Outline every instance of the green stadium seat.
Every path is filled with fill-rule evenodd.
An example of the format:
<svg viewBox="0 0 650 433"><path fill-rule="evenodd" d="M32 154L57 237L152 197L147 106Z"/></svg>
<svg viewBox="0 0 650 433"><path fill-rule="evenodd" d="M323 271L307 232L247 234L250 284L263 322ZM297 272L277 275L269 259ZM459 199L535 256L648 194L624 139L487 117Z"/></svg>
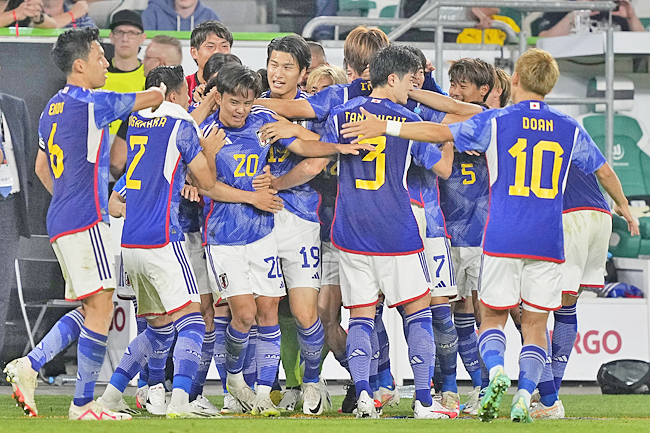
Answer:
<svg viewBox="0 0 650 433"><path fill-rule="evenodd" d="M367 16L368 10L376 8L376 4L374 1L364 0L338 0L339 11L359 11L361 16Z"/></svg>
<svg viewBox="0 0 650 433"><path fill-rule="evenodd" d="M627 223L622 217L614 214L612 224L612 235L610 242L609 250L615 258L616 257L637 258L640 253L642 240L640 236L631 236L628 230Z"/></svg>

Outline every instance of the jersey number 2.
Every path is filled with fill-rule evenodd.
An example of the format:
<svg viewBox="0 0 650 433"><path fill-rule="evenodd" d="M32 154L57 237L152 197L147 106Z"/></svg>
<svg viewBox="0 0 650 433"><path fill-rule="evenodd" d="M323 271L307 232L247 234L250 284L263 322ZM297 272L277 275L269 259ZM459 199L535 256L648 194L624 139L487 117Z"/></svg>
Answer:
<svg viewBox="0 0 650 433"><path fill-rule="evenodd" d="M530 187L526 186L525 182L527 163L527 154L525 150L527 146L527 139L520 138L508 151L511 156L515 159L515 180L514 185L510 185L509 190L509 195L528 197L531 190L536 197L543 199L554 199L558 193L559 189L559 179L563 160L562 156L564 152L559 143L545 140L540 141L533 147L532 158L532 167ZM551 178L551 188L541 188L541 180L543 157L544 152L553 152L553 162Z"/></svg>
<svg viewBox="0 0 650 433"><path fill-rule="evenodd" d="M141 181L132 179L131 178L135 169L140 161L142 157L145 152L145 146L148 141L148 136L130 136L129 145L132 151L133 151L136 145L139 145L140 147L139 151L137 152L128 168L126 175L126 188L128 189L141 190Z"/></svg>
<svg viewBox="0 0 650 433"><path fill-rule="evenodd" d="M375 161L375 180L364 180L356 179L356 189L377 190L385 183L385 161L386 155L383 153L386 147L386 137L382 136L373 138L361 140L359 144L370 144L375 145L375 150L372 151L365 155L362 161L366 162Z"/></svg>

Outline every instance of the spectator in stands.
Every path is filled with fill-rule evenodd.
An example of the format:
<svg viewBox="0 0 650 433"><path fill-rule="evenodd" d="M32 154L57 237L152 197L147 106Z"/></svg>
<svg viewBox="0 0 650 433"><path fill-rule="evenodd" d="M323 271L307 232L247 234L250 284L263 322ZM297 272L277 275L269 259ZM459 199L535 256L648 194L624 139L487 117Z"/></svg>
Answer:
<svg viewBox="0 0 650 433"><path fill-rule="evenodd" d="M87 15L89 8L88 3L84 0L68 3L63 0L43 0L43 11L53 19L56 28L73 28L96 27L95 22Z"/></svg>
<svg viewBox="0 0 650 433"><path fill-rule="evenodd" d="M315 69L310 73L304 90L312 94L318 93L325 88L335 84L347 84L348 80L345 72L341 67L326 64L322 64Z"/></svg>
<svg viewBox="0 0 650 433"><path fill-rule="evenodd" d="M567 35L571 32L574 21L575 12L546 12L542 17L539 26L539 37L545 37L560 36ZM629 0L618 0L619 6L617 11L612 12L612 25L615 31L645 31L644 26L636 15L634 9ZM599 28L606 28L608 21L608 12L593 12L590 20L591 22L590 29ZM585 3L585 9L589 9L589 5ZM592 0L577 0L587 2Z"/></svg>
<svg viewBox="0 0 650 433"><path fill-rule="evenodd" d="M299 83L299 88L304 91L308 91L306 87L307 80L312 71L318 67L322 65L330 65L327 61L325 53L323 47L319 44L315 42L307 41L309 47L311 52L311 62L304 75Z"/></svg>
<svg viewBox="0 0 650 433"><path fill-rule="evenodd" d="M17 20L20 27L27 27L31 25L38 27L43 27L45 16L42 9L42 0L4 0L0 2L0 27L14 26Z"/></svg>
<svg viewBox="0 0 650 433"><path fill-rule="evenodd" d="M137 12L130 10L121 10L114 14L109 27L111 31L109 37L114 47L114 56L110 62L105 85L103 89L120 92L134 92L144 90L145 81L144 66L137 57L141 46L146 39L141 18ZM122 121L117 121L110 124L109 131L112 136L116 133Z"/></svg>
<svg viewBox="0 0 650 433"><path fill-rule="evenodd" d="M219 20L218 16L213 10L208 7L203 5L199 0L150 0L147 7L142 14L143 21L147 30L162 30L191 31L200 23L209 20Z"/></svg>

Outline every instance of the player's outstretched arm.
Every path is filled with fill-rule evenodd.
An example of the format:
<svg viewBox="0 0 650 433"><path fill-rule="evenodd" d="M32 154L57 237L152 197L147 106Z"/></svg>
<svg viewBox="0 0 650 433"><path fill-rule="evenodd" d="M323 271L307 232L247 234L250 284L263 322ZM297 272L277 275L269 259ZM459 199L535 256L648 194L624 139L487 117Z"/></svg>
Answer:
<svg viewBox="0 0 650 433"><path fill-rule="evenodd" d="M482 112L481 107L474 104L467 103L453 99L451 97L427 90L414 89L409 92L409 98L428 106L433 109L453 115L462 116L459 121L465 120L475 114Z"/></svg>
<svg viewBox="0 0 650 433"><path fill-rule="evenodd" d="M135 112L147 108L156 108L162 104L165 99L166 89L167 89L165 84L161 83L159 87L150 87L149 89L135 93L136 97L134 105L131 111Z"/></svg>
<svg viewBox="0 0 650 433"><path fill-rule="evenodd" d="M364 138L371 138L384 135L390 135L417 141L435 143L455 140L447 126L431 122L405 122L405 123L390 121L380 120L373 114L361 107L360 110L365 116L365 120L343 124L341 132L344 138L349 138L356 137L352 143L356 143Z"/></svg>
<svg viewBox="0 0 650 433"><path fill-rule="evenodd" d="M629 208L627 199L623 191L619 178L606 161L595 173L600 183L608 194L614 200L615 204L614 211L628 222L628 228L632 236L639 235L640 233L638 225L631 213Z"/></svg>
<svg viewBox="0 0 650 433"><path fill-rule="evenodd" d="M316 114L311 105L306 99L285 100L270 98L263 98L261 99L255 99L253 104L264 106L287 118L299 118L304 119L315 118Z"/></svg>
<svg viewBox="0 0 650 433"><path fill-rule="evenodd" d="M108 204L108 211L110 215L116 218L125 218L125 214L126 206L125 199L116 191L112 191Z"/></svg>
<svg viewBox="0 0 650 433"><path fill-rule="evenodd" d="M41 149L39 149L36 160L35 165L35 172L45 188L47 189L51 195L53 191L53 182L50 174L49 167L49 163L47 154Z"/></svg>
<svg viewBox="0 0 650 433"><path fill-rule="evenodd" d="M436 163L432 168L432 171L437 174L440 178L444 179L448 179L452 172L453 163L454 155L454 145L450 142L446 142L441 145L440 149L442 154L441 160Z"/></svg>
<svg viewBox="0 0 650 433"><path fill-rule="evenodd" d="M261 135L262 140L268 140L274 142L280 139L297 138L304 140L319 140L320 136L298 124L296 124L279 115L275 114L272 117L278 121L267 123L260 128Z"/></svg>
<svg viewBox="0 0 650 433"><path fill-rule="evenodd" d="M281 198L276 195L277 191L269 188L257 190L253 192L237 189L218 181L213 186L210 190L199 189L200 194L209 197L214 200L227 203L242 203L249 204L263 211L276 213L283 209L284 206Z"/></svg>
<svg viewBox="0 0 650 433"><path fill-rule="evenodd" d="M299 155L310 158L319 157L331 156L339 153L346 154L358 155L360 150L374 151L375 146L365 143L352 143L348 144L330 143L312 140L305 141L305 140L296 139L287 147L290 151Z"/></svg>
<svg viewBox="0 0 650 433"><path fill-rule="evenodd" d="M330 161L330 158L306 158L285 174L272 180L271 184L271 188L279 191L291 188L295 186L301 185L310 181L324 169Z"/></svg>

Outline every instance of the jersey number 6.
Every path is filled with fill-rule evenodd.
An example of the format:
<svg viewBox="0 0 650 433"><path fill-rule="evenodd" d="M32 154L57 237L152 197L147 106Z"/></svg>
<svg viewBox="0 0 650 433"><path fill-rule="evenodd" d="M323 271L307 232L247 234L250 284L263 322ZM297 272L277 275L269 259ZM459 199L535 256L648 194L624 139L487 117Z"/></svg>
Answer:
<svg viewBox="0 0 650 433"><path fill-rule="evenodd" d="M57 128L57 123L53 123L50 135L48 141L48 148L50 159L51 167L55 178L59 178L62 174L64 169L63 156L63 151L60 146L54 143L54 136L56 132Z"/></svg>
<svg viewBox="0 0 650 433"><path fill-rule="evenodd" d="M356 179L356 189L377 190L385 183L385 159L386 155L383 153L386 147L386 137L382 136L373 138L361 140L359 144L370 144L375 145L375 150L372 151L365 155L362 161L366 162L375 161L375 180L364 180Z"/></svg>

